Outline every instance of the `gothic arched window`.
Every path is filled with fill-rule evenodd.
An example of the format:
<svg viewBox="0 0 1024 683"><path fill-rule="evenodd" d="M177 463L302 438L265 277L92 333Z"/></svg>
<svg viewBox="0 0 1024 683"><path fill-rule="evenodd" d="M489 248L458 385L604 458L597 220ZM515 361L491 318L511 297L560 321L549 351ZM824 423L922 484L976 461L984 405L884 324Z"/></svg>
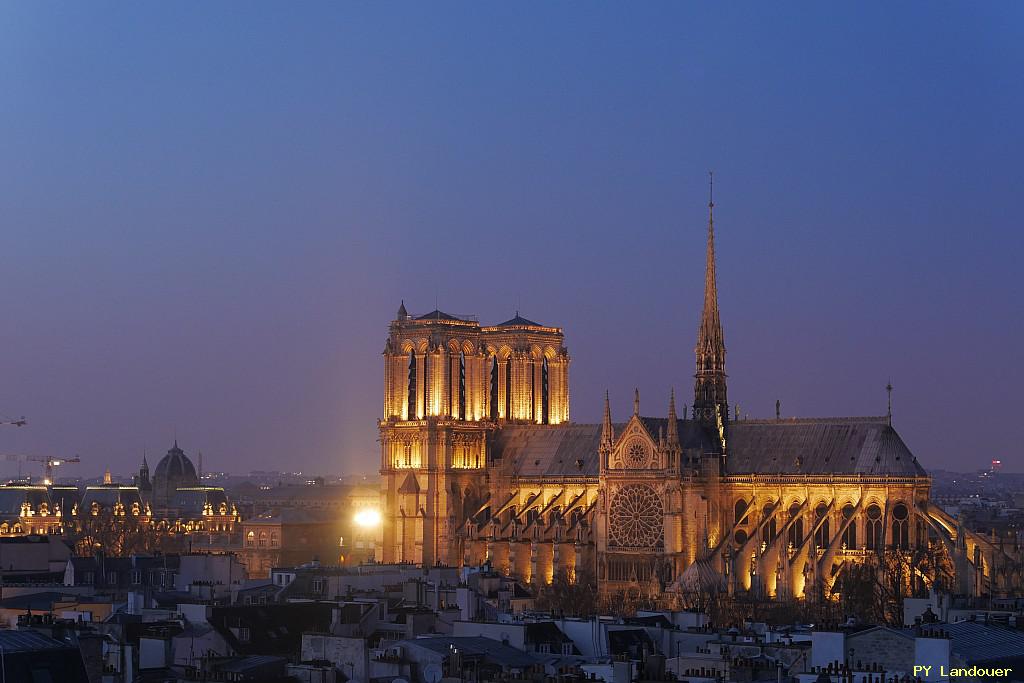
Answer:
<svg viewBox="0 0 1024 683"><path fill-rule="evenodd" d="M856 520L852 520L847 526L843 534L843 544L850 550L856 549L857 545ZM842 513L844 520L850 520L855 511L855 507L848 503L842 509Z"/></svg>
<svg viewBox="0 0 1024 683"><path fill-rule="evenodd" d="M868 550L877 550L883 547L884 541L883 537L882 514L880 507L876 504L873 504L868 507L867 512L866 533L867 531L866 546Z"/></svg>
<svg viewBox="0 0 1024 683"><path fill-rule="evenodd" d="M734 520L736 524L741 524L743 521L744 515L747 509L747 504L745 500L741 499L736 501L734 508L734 513L735 515Z"/></svg>
<svg viewBox="0 0 1024 683"><path fill-rule="evenodd" d="M820 503L815 509L815 523L818 524L815 534L815 543L818 548L823 548L828 546L831 540L830 531L830 522L827 518L827 507L824 503Z"/></svg>
<svg viewBox="0 0 1024 683"><path fill-rule="evenodd" d="M800 516L800 505L794 502L789 509L789 514L792 521L789 527L788 537L789 543L795 547L799 547L803 540L803 521Z"/></svg>
<svg viewBox="0 0 1024 683"><path fill-rule="evenodd" d="M513 388L512 381L512 366L511 357L505 362L505 419L510 420L513 418L512 405Z"/></svg>
<svg viewBox="0 0 1024 683"><path fill-rule="evenodd" d="M893 544L896 549L905 550L909 549L909 511L905 504L899 503L893 508L892 515L893 519L892 526L892 540Z"/></svg>
<svg viewBox="0 0 1024 683"><path fill-rule="evenodd" d="M409 420L413 420L417 419L417 398L416 391L417 379L416 356L414 351L410 351L409 357L408 376L408 385L407 390L408 398L407 407Z"/></svg>
<svg viewBox="0 0 1024 683"><path fill-rule="evenodd" d="M541 420L543 424L549 424L550 414L549 401L550 401L549 378L549 369L548 360L545 356L542 361L542 384L541 388L542 400L542 411Z"/></svg>
<svg viewBox="0 0 1024 683"><path fill-rule="evenodd" d="M770 518L764 527L764 541L769 544L773 542L777 536L777 522L774 513L774 504L768 503L762 507L762 518Z"/></svg>
<svg viewBox="0 0 1024 683"><path fill-rule="evenodd" d="M466 413L466 371L465 354L460 352L459 363L459 378L457 416L460 419L465 420L467 416Z"/></svg>
<svg viewBox="0 0 1024 683"><path fill-rule="evenodd" d="M490 410L490 419L497 420L499 415L498 406L499 393L498 389L499 381L498 377L499 369L496 355L491 357L490 386L490 398L489 402Z"/></svg>

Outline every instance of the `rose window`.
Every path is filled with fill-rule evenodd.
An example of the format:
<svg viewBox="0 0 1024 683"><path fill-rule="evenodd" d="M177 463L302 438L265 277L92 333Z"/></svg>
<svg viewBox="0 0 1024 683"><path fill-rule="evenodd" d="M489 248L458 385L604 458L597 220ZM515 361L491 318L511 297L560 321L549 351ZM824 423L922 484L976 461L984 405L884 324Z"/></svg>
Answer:
<svg viewBox="0 0 1024 683"><path fill-rule="evenodd" d="M629 464L634 467L641 467L646 463L648 454L646 446L639 440L634 440L629 446L627 450L627 460Z"/></svg>
<svg viewBox="0 0 1024 683"><path fill-rule="evenodd" d="M645 485L640 484L626 486L613 496L609 511L609 532L614 545L625 547L653 547L663 545L663 511L661 501L655 490Z"/></svg>

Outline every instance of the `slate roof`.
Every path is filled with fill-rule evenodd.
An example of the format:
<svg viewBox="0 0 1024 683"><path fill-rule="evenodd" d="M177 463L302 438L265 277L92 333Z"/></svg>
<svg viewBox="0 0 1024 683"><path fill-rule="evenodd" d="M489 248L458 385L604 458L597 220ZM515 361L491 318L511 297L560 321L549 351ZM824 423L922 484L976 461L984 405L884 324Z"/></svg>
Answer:
<svg viewBox="0 0 1024 683"><path fill-rule="evenodd" d="M67 598L74 600L76 596L68 596L67 594L55 591L46 591L37 593L18 595L6 598L0 601L0 608L9 609L23 610L27 611L31 609L40 610L50 610L53 604ZM0 634L7 632L0 630Z"/></svg>
<svg viewBox="0 0 1024 683"><path fill-rule="evenodd" d="M59 505L61 509L61 513L62 517L71 517L72 510L76 504L80 504L81 498L81 492L77 487L67 486L55 486L50 489L50 498L54 505Z"/></svg>
<svg viewBox="0 0 1024 683"><path fill-rule="evenodd" d="M511 319L498 324L497 327L512 326L526 326L545 327L541 324L524 318L517 312L515 317Z"/></svg>
<svg viewBox="0 0 1024 683"><path fill-rule="evenodd" d="M923 477L928 475L884 416L863 418L839 418L737 421L727 427L726 474L758 474L815 475L836 474L884 476ZM513 472L524 478L580 477L597 478L599 471L598 451L601 435L601 424L568 424L559 425L505 425L490 435L490 451L494 458L505 461ZM678 420L678 430L682 446L686 451L711 452L717 439L694 420ZM668 419L643 417L641 422L655 439L666 429ZM625 424L615 424L615 435L621 434Z"/></svg>
<svg viewBox="0 0 1024 683"><path fill-rule="evenodd" d="M569 643L574 642L553 622L541 622L527 623L525 626L525 641L531 643L546 643L559 646L565 643ZM578 650L573 646L573 652L578 654Z"/></svg>
<svg viewBox="0 0 1024 683"><path fill-rule="evenodd" d="M491 434L489 451L496 457L508 461L520 477L597 477L599 469L598 455L601 425L564 424L560 425L507 425Z"/></svg>
<svg viewBox="0 0 1024 683"><path fill-rule="evenodd" d="M183 487L175 490L171 506L184 512L193 513L197 515L201 514L207 501L211 504L215 513L219 513L221 503L228 504L228 500L224 489L219 487L199 487Z"/></svg>
<svg viewBox="0 0 1024 683"><path fill-rule="evenodd" d="M643 628L610 630L607 635L608 639L609 653L617 657L626 656L632 659L639 659L646 650L652 652L656 650L648 633Z"/></svg>
<svg viewBox="0 0 1024 683"><path fill-rule="evenodd" d="M215 667L221 672L226 673L244 674L249 673L258 673L264 668L273 665L279 665L283 671L287 660L285 657L266 655L252 655L245 657L236 658Z"/></svg>
<svg viewBox="0 0 1024 683"><path fill-rule="evenodd" d="M786 420L767 422L736 422L731 425L727 434L727 469L729 473L781 473L889 475L915 477L927 474L885 417L860 419Z"/></svg>
<svg viewBox="0 0 1024 683"><path fill-rule="evenodd" d="M476 636L459 637L451 636L442 636L438 637L424 637L408 640L399 641L399 645L406 646L421 647L446 657L450 655L452 645L462 654L470 656L481 656L486 661L492 662L500 666L512 668L529 668L541 662L540 658L535 655L487 638Z"/></svg>
<svg viewBox="0 0 1024 683"><path fill-rule="evenodd" d="M672 628L674 624L663 614L655 614L642 616L626 617L623 619L623 623L631 625L650 627Z"/></svg>
<svg viewBox="0 0 1024 683"><path fill-rule="evenodd" d="M88 486L82 496L79 512L88 511L94 501L102 508L108 509L113 507L116 503L120 502L130 511L133 502L139 504L140 510L144 510L145 506L137 487L118 484L104 484L106 485Z"/></svg>
<svg viewBox="0 0 1024 683"><path fill-rule="evenodd" d="M69 644L49 637L30 629L18 630L2 629L0 633L0 644L4 653L19 652L35 652L43 650L58 650L73 649Z"/></svg>
<svg viewBox="0 0 1024 683"><path fill-rule="evenodd" d="M299 650L302 633L307 631L328 632L331 622L333 605L326 603L296 603L261 606L236 606L214 607L209 622L236 652L242 655L274 655L287 656ZM242 643L230 629L244 626L249 629L250 640Z"/></svg>
<svg viewBox="0 0 1024 683"><path fill-rule="evenodd" d="M416 320L441 320L465 322L472 322L453 315L445 313L436 309L429 313L415 317Z"/></svg>
<svg viewBox="0 0 1024 683"><path fill-rule="evenodd" d="M936 625L939 630L947 632L951 641L951 650L965 661L972 664L976 664L1024 657L1024 633L1001 625L983 622L964 621L956 623Z"/></svg>
<svg viewBox="0 0 1024 683"><path fill-rule="evenodd" d="M34 510L38 512L40 504L45 502L49 506L50 500L47 488L40 486L25 486L16 485L12 486L0 486L0 517L7 518L19 517L23 503L29 502Z"/></svg>

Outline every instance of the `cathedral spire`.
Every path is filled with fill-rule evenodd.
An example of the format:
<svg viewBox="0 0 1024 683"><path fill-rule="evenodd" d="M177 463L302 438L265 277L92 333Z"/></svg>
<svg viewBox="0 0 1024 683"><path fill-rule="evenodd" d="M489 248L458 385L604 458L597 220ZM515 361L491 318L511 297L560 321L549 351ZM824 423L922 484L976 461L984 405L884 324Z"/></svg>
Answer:
<svg viewBox="0 0 1024 683"><path fill-rule="evenodd" d="M699 354L703 350L724 352L724 338L721 325L718 305L715 250L714 244L713 201L713 176L709 173L711 180L711 189L709 193L709 215L706 252L706 263L703 310L698 339L697 350Z"/></svg>
<svg viewBox="0 0 1024 683"><path fill-rule="evenodd" d="M713 213L713 175L709 173L710 178L708 231L707 236L704 300L701 321L695 351L696 361L694 417L709 422L715 422L716 406L723 418L727 422L729 413L726 393L725 356L725 347L718 305Z"/></svg>
<svg viewBox="0 0 1024 683"><path fill-rule="evenodd" d="M610 403L608 391L606 390L603 421L602 423L601 444L604 447L611 447L614 440L614 433L611 418Z"/></svg>
<svg viewBox="0 0 1024 683"><path fill-rule="evenodd" d="M670 398L668 411L667 437L669 446L678 447L679 445L678 421L675 404L674 388L670 392Z"/></svg>

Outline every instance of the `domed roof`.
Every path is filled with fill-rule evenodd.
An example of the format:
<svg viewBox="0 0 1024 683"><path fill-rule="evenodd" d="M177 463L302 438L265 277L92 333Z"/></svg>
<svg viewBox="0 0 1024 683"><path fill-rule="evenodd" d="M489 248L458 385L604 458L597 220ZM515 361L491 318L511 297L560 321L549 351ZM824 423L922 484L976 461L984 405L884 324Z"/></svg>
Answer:
<svg viewBox="0 0 1024 683"><path fill-rule="evenodd" d="M155 469L153 479L161 481L172 479L179 481L181 485L194 485L198 483L198 477L194 465L180 448L175 440L174 445L158 463Z"/></svg>

